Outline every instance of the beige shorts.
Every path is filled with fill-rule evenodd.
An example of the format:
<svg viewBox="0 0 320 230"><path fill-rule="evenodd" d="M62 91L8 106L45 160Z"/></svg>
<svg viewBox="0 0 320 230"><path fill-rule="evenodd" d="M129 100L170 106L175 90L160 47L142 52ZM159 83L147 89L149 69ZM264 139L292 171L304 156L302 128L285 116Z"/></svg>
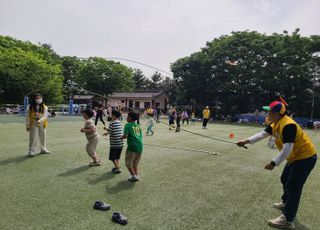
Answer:
<svg viewBox="0 0 320 230"><path fill-rule="evenodd" d="M89 156L90 155L91 157L95 156L96 152L97 145L99 141L99 135L96 136L91 138L89 138L86 146L86 150Z"/></svg>
<svg viewBox="0 0 320 230"><path fill-rule="evenodd" d="M137 153L128 151L126 151L125 159L125 163L126 167L138 167L139 161L140 163L141 156L142 154L141 153Z"/></svg>

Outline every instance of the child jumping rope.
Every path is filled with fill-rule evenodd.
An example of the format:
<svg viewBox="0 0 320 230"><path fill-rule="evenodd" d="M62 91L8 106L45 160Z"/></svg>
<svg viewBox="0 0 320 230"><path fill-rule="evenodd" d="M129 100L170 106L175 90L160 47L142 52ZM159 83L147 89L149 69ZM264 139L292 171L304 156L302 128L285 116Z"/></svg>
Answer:
<svg viewBox="0 0 320 230"><path fill-rule="evenodd" d="M106 127L107 133L103 134L103 136L107 136L110 135L110 147L109 160L113 162L114 166L114 168L110 171L113 173L117 174L121 173L120 164L120 158L123 146L123 140L121 139L122 135L122 125L120 120L121 114L119 111L112 111L111 113L111 117L112 121L109 123L109 127L107 129Z"/></svg>
<svg viewBox="0 0 320 230"><path fill-rule="evenodd" d="M100 166L102 162L101 159L99 159L96 153L96 148L99 141L99 135L92 119L92 118L94 115L94 114L93 110L89 109L85 109L83 113L83 117L86 121L85 122L84 128L81 128L80 132L85 133L86 137L88 141L86 146L86 150L88 154L93 160L93 162L91 162L90 161L89 166Z"/></svg>
<svg viewBox="0 0 320 230"><path fill-rule="evenodd" d="M138 115L134 112L129 112L127 118L127 122L129 122L125 125L124 132L122 139L127 139L127 143L128 145L125 158L125 162L128 169L131 175L132 176L128 179L130 182L134 182L139 181L140 177L139 179L138 165L140 161L143 149L142 136L142 131L140 125L136 124L136 122Z"/></svg>

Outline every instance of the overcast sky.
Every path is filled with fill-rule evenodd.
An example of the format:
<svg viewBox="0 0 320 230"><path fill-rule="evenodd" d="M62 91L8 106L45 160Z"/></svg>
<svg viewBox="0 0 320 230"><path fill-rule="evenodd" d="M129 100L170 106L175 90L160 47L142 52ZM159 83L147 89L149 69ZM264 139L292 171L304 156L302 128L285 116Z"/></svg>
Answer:
<svg viewBox="0 0 320 230"><path fill-rule="evenodd" d="M291 32L299 26L303 35L320 34L320 0L50 0L0 0L0 35L8 35L23 40L28 40L35 43L50 43L58 54L82 57L96 56L107 57L119 57L136 60L170 72L170 64L181 57L187 56L203 47L205 43L224 34L228 34L232 31L238 31L247 29L269 34L275 32L280 33L284 30ZM143 69L148 74L154 71L141 66L122 62L125 64Z"/></svg>

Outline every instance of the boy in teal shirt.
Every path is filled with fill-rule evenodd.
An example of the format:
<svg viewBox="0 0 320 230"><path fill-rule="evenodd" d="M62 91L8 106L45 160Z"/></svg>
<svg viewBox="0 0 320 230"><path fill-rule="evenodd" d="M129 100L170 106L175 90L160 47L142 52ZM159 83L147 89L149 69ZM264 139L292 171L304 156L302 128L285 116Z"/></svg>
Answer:
<svg viewBox="0 0 320 230"><path fill-rule="evenodd" d="M124 134L122 138L123 139L127 139L127 144L128 146L126 151L125 162L126 166L130 172L131 176L128 180L131 182L134 182L139 181L138 166L138 165L140 161L143 150L142 135L142 131L140 125L135 122L138 118L138 114L134 112L129 112L127 118L127 123L124 128Z"/></svg>

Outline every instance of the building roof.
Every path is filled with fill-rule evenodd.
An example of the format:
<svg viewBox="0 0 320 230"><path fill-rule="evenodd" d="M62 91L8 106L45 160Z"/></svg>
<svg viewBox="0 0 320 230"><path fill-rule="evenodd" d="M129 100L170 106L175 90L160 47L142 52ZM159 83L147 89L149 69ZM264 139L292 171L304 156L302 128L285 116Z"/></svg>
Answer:
<svg viewBox="0 0 320 230"><path fill-rule="evenodd" d="M136 91L132 92L115 92L108 97L112 98L155 98L163 94L166 95L163 91Z"/></svg>

